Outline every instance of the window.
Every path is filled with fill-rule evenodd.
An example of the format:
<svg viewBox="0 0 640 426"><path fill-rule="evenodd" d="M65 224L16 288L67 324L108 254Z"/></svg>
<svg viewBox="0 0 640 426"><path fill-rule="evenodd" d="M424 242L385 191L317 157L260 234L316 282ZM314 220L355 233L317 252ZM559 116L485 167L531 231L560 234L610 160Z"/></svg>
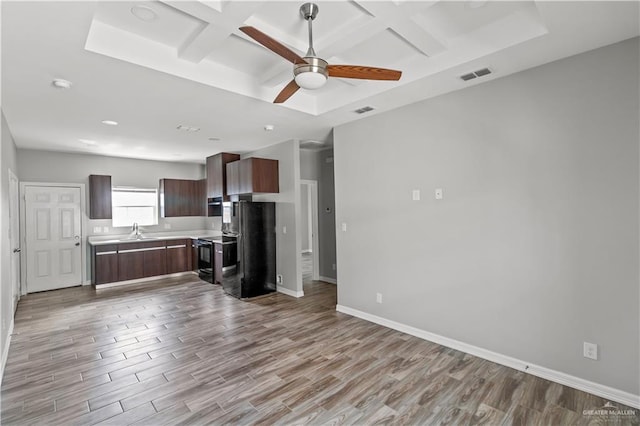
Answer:
<svg viewBox="0 0 640 426"><path fill-rule="evenodd" d="M129 227L136 223L141 226L156 225L158 222L158 198L156 189L126 188L128 187L113 187L112 192L112 227Z"/></svg>

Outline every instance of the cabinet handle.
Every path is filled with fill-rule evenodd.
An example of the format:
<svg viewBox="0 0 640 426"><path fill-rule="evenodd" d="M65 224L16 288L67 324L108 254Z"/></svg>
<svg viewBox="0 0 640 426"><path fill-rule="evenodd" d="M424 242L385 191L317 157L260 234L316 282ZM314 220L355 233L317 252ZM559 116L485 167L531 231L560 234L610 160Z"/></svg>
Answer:
<svg viewBox="0 0 640 426"><path fill-rule="evenodd" d="M217 253L221 254L224 252L220 251L216 251Z"/></svg>
<svg viewBox="0 0 640 426"><path fill-rule="evenodd" d="M125 253L142 252L147 251L164 250L167 248L165 247L153 247L151 248L132 249L126 250L119 250L118 253Z"/></svg>
<svg viewBox="0 0 640 426"><path fill-rule="evenodd" d="M96 256L107 255L116 254L119 252L115 251L106 251L104 252L100 252L96 253Z"/></svg>
<svg viewBox="0 0 640 426"><path fill-rule="evenodd" d="M186 248L186 245L182 244L184 245L175 245L167 246L167 249L185 248Z"/></svg>

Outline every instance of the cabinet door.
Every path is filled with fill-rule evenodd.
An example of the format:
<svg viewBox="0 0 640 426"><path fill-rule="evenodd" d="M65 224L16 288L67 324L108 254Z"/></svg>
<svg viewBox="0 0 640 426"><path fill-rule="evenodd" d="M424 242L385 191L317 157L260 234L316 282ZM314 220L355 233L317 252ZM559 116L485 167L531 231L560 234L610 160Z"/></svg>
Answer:
<svg viewBox="0 0 640 426"><path fill-rule="evenodd" d="M279 193L279 179L278 162L277 160L258 158L249 158L251 161L250 167L251 173L249 185L252 193Z"/></svg>
<svg viewBox="0 0 640 426"><path fill-rule="evenodd" d="M225 153L223 152L207 158L207 198L222 198L224 202L228 200L227 170L226 166L228 163L236 161L240 159L239 154Z"/></svg>
<svg viewBox="0 0 640 426"><path fill-rule="evenodd" d="M193 181L193 194L191 202L190 216L206 216L206 197L206 179L201 179L203 180Z"/></svg>
<svg viewBox="0 0 640 426"><path fill-rule="evenodd" d="M140 251L136 251L128 252L121 244L118 255L118 280L123 281L142 278L144 277L144 252Z"/></svg>
<svg viewBox="0 0 640 426"><path fill-rule="evenodd" d="M112 219L112 209L111 176L103 175L89 175L89 219Z"/></svg>
<svg viewBox="0 0 640 426"><path fill-rule="evenodd" d="M234 195L241 194L240 181L240 165L241 161L237 161L226 164L226 184L227 194Z"/></svg>
<svg viewBox="0 0 640 426"><path fill-rule="evenodd" d="M149 277L161 275L165 275L167 273L166 250L166 246L161 247L149 248L142 252L144 256L144 266L143 273L144 277Z"/></svg>
<svg viewBox="0 0 640 426"><path fill-rule="evenodd" d="M166 266L168 274L187 271L191 269L191 265L189 264L190 258L189 254L191 250L191 240L173 240L167 241L166 256Z"/></svg>
<svg viewBox="0 0 640 426"><path fill-rule="evenodd" d="M224 264L223 257L223 245L220 243L214 243L214 268L213 266L214 273L214 283L222 283L223 275L223 268Z"/></svg>
<svg viewBox="0 0 640 426"><path fill-rule="evenodd" d="M96 246L93 251L94 251L92 268L93 278L92 280L94 285L119 281L118 272L118 264L117 245Z"/></svg>

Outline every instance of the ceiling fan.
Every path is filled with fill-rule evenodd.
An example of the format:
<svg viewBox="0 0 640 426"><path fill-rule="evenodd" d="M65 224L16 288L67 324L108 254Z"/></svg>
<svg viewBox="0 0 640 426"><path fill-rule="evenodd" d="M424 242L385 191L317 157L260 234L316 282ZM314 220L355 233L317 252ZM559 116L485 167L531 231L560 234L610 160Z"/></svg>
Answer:
<svg viewBox="0 0 640 426"><path fill-rule="evenodd" d="M395 70L365 66L351 65L331 65L321 58L317 56L313 48L312 23L318 12L318 6L313 3L305 3L300 8L301 15L308 23L309 46L304 58L279 42L255 28L250 26L239 27L240 30L268 49L281 56L294 64L294 78L275 98L274 103L281 103L287 100L300 88L315 89L322 87L326 82L328 77L376 80L392 80L396 81L400 79L402 72Z"/></svg>

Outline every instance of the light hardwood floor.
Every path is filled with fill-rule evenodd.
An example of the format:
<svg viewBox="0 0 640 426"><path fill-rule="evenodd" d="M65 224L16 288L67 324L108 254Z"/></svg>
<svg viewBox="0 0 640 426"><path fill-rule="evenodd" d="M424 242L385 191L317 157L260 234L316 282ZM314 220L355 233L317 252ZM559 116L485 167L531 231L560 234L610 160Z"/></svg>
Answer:
<svg viewBox="0 0 640 426"><path fill-rule="evenodd" d="M193 276L96 291L87 286L29 295L22 299L17 312L14 335L2 385L2 424L119 424L358 424L601 424L602 418L584 416L582 411L600 408L608 401L377 325L335 311L336 286L319 282L306 282L305 297L297 299L278 293L246 302L225 295L219 286L206 283ZM613 419L618 424L637 424L637 418Z"/></svg>

